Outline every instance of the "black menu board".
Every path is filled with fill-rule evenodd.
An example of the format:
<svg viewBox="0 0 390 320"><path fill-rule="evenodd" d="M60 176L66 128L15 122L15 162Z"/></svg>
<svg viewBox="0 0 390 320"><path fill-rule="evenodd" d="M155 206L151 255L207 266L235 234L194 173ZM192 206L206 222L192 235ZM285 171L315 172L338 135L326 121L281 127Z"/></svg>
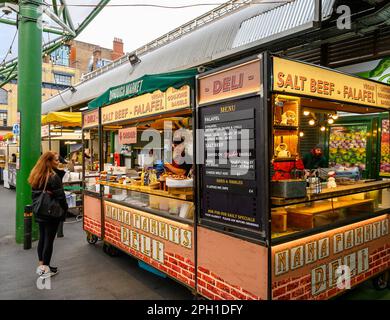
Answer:
<svg viewBox="0 0 390 320"><path fill-rule="evenodd" d="M259 231L261 222L257 214L257 197L258 193L256 179L256 111L260 102L260 96L221 103L199 108L198 118L199 122L199 129L203 129L203 146L198 146L204 150L203 163L200 167L200 176L202 192L202 201L200 218L209 221L221 223L226 225Z"/></svg>

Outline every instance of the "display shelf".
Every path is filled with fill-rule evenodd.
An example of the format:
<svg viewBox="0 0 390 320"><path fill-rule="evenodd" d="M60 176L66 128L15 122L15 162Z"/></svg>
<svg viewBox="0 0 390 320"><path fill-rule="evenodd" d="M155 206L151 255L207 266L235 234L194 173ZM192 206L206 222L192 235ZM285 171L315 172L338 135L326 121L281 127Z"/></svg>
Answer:
<svg viewBox="0 0 390 320"><path fill-rule="evenodd" d="M296 161L296 157L291 157L289 158L276 158L272 161L277 162L287 162Z"/></svg>
<svg viewBox="0 0 390 320"><path fill-rule="evenodd" d="M173 195L166 191L154 189L152 189L146 186L141 186L125 185L117 183L108 182L102 181L98 181L97 184L103 185L125 190L136 191L153 195L161 196L169 198L182 200L186 201L190 201L193 200L193 195L184 194L180 195Z"/></svg>
<svg viewBox="0 0 390 320"><path fill-rule="evenodd" d="M388 188L390 187L390 181L377 181L373 182L365 182L361 183L357 182L355 185L343 186L338 186L337 188L325 189L319 194L309 195L307 197L294 199L288 199L272 197L272 205L277 206L283 206L302 203L319 200L321 200L353 194L381 189Z"/></svg>

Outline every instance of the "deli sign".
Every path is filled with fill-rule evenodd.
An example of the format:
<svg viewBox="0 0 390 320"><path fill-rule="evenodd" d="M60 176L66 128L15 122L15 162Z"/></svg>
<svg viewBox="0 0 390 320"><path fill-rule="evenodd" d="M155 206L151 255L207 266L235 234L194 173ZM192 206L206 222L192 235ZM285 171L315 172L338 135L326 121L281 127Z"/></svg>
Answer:
<svg viewBox="0 0 390 320"><path fill-rule="evenodd" d="M374 107L380 107L390 109L390 86L359 78L311 65L294 61L273 57L273 90L278 92L289 93L322 98Z"/></svg>
<svg viewBox="0 0 390 320"><path fill-rule="evenodd" d="M214 102L247 94L256 93L260 92L262 88L260 76L261 60L255 60L218 72L199 78L200 82L199 83L200 92L199 99L199 104L203 104L211 102Z"/></svg>
<svg viewBox="0 0 390 320"><path fill-rule="evenodd" d="M122 145L129 144L133 144L137 142L137 128L135 127L131 127L133 128L128 128L119 130L118 134L119 140L119 144Z"/></svg>
<svg viewBox="0 0 390 320"><path fill-rule="evenodd" d="M83 128L87 128L96 126L99 124L98 109L94 110L94 111L86 113L83 114Z"/></svg>

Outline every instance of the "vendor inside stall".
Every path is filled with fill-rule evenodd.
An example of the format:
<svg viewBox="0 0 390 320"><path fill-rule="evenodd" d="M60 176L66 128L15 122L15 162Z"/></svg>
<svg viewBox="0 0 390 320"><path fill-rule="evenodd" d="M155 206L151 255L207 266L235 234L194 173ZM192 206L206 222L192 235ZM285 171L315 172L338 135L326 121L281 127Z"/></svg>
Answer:
<svg viewBox="0 0 390 320"><path fill-rule="evenodd" d="M185 142L185 139L181 138L181 139L178 138L173 140L173 152L172 163L165 163L163 167L176 175L183 176L187 176L190 172L192 168L192 163L187 162L186 159L186 150L188 147L188 143Z"/></svg>

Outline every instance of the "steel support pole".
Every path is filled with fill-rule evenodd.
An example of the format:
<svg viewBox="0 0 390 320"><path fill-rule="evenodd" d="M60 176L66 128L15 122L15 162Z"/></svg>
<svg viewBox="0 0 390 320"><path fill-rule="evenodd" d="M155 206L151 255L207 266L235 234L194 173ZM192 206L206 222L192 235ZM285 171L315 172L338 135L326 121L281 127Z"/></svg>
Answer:
<svg viewBox="0 0 390 320"><path fill-rule="evenodd" d="M27 181L29 175L40 155L41 131L41 101L42 63L42 30L39 22L42 12L42 0L19 0L19 14L18 29L19 33L18 42L18 110L20 113L21 128L20 129L20 169L17 173L16 222L16 243L23 243L24 210L25 206L31 204L31 189ZM38 228L34 221L32 229L32 237L34 241L38 238Z"/></svg>

